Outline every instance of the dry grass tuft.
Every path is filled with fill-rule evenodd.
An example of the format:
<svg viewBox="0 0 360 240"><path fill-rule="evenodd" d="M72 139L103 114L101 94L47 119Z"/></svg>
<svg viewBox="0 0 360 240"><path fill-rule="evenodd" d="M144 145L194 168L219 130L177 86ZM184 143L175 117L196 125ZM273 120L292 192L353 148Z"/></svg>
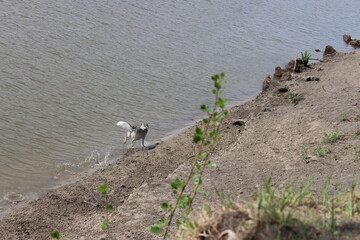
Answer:
<svg viewBox="0 0 360 240"><path fill-rule="evenodd" d="M353 184L350 191L332 196L328 196L326 192L328 190L325 183L324 192L327 198L320 200L316 200L313 196L312 188L305 184L296 191L289 187L282 191L271 187L270 181L267 181L264 188L254 200L241 205L233 203L230 207L218 206L204 209L190 220L193 227L191 230L186 226L181 226L178 233L178 239L217 240L256 240L279 239L353 239L360 234L360 196L359 192L355 192L355 184Z"/></svg>

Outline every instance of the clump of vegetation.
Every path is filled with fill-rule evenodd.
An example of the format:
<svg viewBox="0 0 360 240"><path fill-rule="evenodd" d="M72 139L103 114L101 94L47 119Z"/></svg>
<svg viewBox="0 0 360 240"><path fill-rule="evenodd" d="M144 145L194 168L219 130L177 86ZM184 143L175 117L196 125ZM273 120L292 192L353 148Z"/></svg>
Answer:
<svg viewBox="0 0 360 240"><path fill-rule="evenodd" d="M303 52L301 52L301 59L303 62L306 68L307 65L308 67L308 63L311 57L311 54L306 50Z"/></svg>
<svg viewBox="0 0 360 240"><path fill-rule="evenodd" d="M346 115L342 113L342 115L341 113L339 119L340 117L340 121L347 121L347 119Z"/></svg>
<svg viewBox="0 0 360 240"><path fill-rule="evenodd" d="M325 134L322 140L324 141L322 142L327 144L329 143L333 143L340 139L341 135L339 133L335 132L334 133L330 133L330 134L325 133Z"/></svg>
<svg viewBox="0 0 360 240"><path fill-rule="evenodd" d="M215 96L215 103L213 107L201 104L200 109L207 114L207 118L203 118L203 129L199 125L195 130L193 141L197 147L196 155L190 164L190 170L187 177L184 180L177 178L170 184L174 195L175 195L175 203L173 204L165 202L161 204L161 209L168 211L169 217L166 219L162 219L150 228L150 231L155 234L163 234L163 239L166 239L175 214L178 210L183 219L176 221L176 225L179 227L183 226L192 227L188 216L193 210L192 205L198 193L206 194L205 190L201 189L204 170L208 167L216 167L216 165L209 160L209 157L214 150L215 144L221 139L220 128L222 121L229 112L225 109L228 101L220 96L224 93L221 90L224 83L225 74L221 73L220 75L215 75L211 77L214 85L212 92ZM190 184L192 180L193 190L185 191Z"/></svg>
<svg viewBox="0 0 360 240"><path fill-rule="evenodd" d="M298 102L298 97L297 99L298 95L298 94L293 92L289 92L289 102L292 104L296 105Z"/></svg>
<svg viewBox="0 0 360 240"><path fill-rule="evenodd" d="M354 147L353 150L354 148L355 156L355 160L354 158L355 162L360 163L360 147Z"/></svg>
<svg viewBox="0 0 360 240"><path fill-rule="evenodd" d="M323 157L327 154L331 153L331 150L328 148L324 148L318 147L314 150L315 152L318 156Z"/></svg>
<svg viewBox="0 0 360 240"><path fill-rule="evenodd" d="M265 182L264 187L253 200L240 204L234 204L209 209L209 207L205 208L191 218L191 229L187 226L182 226L178 235L178 239L223 239L222 236L227 236L227 239L256 239L260 240L271 239L353 239L352 234L357 231L357 227L360 223L360 196L356 189L356 184L353 183L350 191L330 195L329 190L330 186L331 176L329 176L324 185L323 192L321 200L317 200L311 184L303 184L297 190L291 185L282 190L278 188L272 187L270 179Z"/></svg>
<svg viewBox="0 0 360 240"><path fill-rule="evenodd" d="M66 239L64 238L63 238L61 233L58 231L54 231L50 233L50 235L53 239L64 240Z"/></svg>

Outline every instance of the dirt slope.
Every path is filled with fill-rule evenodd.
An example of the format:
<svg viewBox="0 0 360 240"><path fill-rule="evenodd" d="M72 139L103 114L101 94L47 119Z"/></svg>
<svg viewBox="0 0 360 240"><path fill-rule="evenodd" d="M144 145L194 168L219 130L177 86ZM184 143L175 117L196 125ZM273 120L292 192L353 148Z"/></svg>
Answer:
<svg viewBox="0 0 360 240"><path fill-rule="evenodd" d="M293 74L292 80L280 84L289 88L288 93L278 93L278 87L262 93L255 100L233 108L223 127L223 138L212 157L219 167L206 173L204 184L210 194L206 201L218 201L213 189L222 189L237 195L241 198L253 193L257 187L262 185L264 179L271 177L275 185L282 185L310 180L314 181L316 188L321 188L329 174L333 173L332 190L340 184L345 188L349 188L353 179L359 177L360 160L360 52L346 54L338 53L321 63L313 64L311 69L299 74ZM0 239L50 239L49 234L54 229L58 230L68 239L99 239L102 235L99 225L104 220L106 201L95 189L105 182L110 185L111 192L109 199L116 209L111 215L112 231L117 239L157 239L148 232L149 226L165 214L159 209L159 203L172 198L168 183L177 176L182 176L188 168L187 162L194 156L194 147L191 141L194 129L190 129L178 136L162 143L152 150L129 153L121 160L106 168L98 171L92 175L75 183L51 191L28 204L23 208L4 218L0 223ZM335 132L341 135L334 143L323 143L323 136ZM298 93L296 105L289 103L289 92ZM234 119L247 119L245 126L233 125ZM304 81L303 76L319 77L320 81Z"/></svg>

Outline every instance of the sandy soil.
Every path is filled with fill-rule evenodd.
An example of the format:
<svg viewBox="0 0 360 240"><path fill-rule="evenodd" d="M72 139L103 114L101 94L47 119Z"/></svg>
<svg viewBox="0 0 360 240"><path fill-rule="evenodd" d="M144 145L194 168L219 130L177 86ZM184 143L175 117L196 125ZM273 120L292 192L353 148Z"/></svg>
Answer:
<svg viewBox="0 0 360 240"><path fill-rule="evenodd" d="M208 169L204 181L204 186L210 194L205 201L218 202L214 189L223 190L240 199L253 194L265 179L271 177L275 185L283 185L313 181L316 189L321 189L327 177L333 173L331 190L340 185L345 189L350 188L353 179L358 180L360 164L360 52L346 54L340 53L326 59L321 63L313 64L311 69L299 74L293 74L291 81L287 81L272 89L262 93L254 100L239 106L233 107L222 128L223 137L211 159L218 164L218 169ZM183 176L188 168L188 162L194 155L194 146L191 141L194 129L190 129L176 137L162 143L153 150L130 152L121 160L73 184L52 190L18 210L7 216L0 223L0 239L50 239L49 233L54 230L59 230L66 239L100 239L103 235L99 225L105 218L106 201L96 190L102 183L109 183L111 191L108 201L117 209L110 215L112 231L116 239L158 239L149 232L149 227L166 214L160 209L159 204L172 198L169 182L177 176ZM321 141L325 133L330 134L336 132L342 135L336 143L326 144ZM299 102L295 105L289 102L289 92L298 93ZM233 125L235 119L248 119L244 126ZM319 77L320 81L304 81L305 76ZM290 91L282 94L277 89L286 85ZM324 157L318 154L320 150L325 150Z"/></svg>

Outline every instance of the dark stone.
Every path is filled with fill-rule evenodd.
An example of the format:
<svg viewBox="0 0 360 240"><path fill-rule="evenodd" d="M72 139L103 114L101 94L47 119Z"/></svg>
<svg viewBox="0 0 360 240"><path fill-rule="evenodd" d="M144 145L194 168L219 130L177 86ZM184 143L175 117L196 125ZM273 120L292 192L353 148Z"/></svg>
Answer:
<svg viewBox="0 0 360 240"><path fill-rule="evenodd" d="M337 52L336 51L331 45L327 45L323 54L323 56L326 56L333 55Z"/></svg>
<svg viewBox="0 0 360 240"><path fill-rule="evenodd" d="M278 67L275 67L275 70L274 77L281 78L282 75L284 71L285 70L280 67L280 66L276 66Z"/></svg>
<svg viewBox="0 0 360 240"><path fill-rule="evenodd" d="M286 87L282 87L277 90L281 93L285 93L289 91L290 90Z"/></svg>
<svg viewBox="0 0 360 240"><path fill-rule="evenodd" d="M360 46L360 40L356 39L354 39L350 41L349 44L356 48L359 48Z"/></svg>
<svg viewBox="0 0 360 240"><path fill-rule="evenodd" d="M319 49L315 49L315 52L321 52L321 50Z"/></svg>
<svg viewBox="0 0 360 240"><path fill-rule="evenodd" d="M300 73L304 71L305 67L305 66L304 62L300 59L296 59L294 60L288 61L290 62L286 65L286 69L291 72L293 72Z"/></svg>
<svg viewBox="0 0 360 240"><path fill-rule="evenodd" d="M290 81L291 79L291 73L287 71L283 73L280 79L280 81Z"/></svg>
<svg viewBox="0 0 360 240"><path fill-rule="evenodd" d="M350 35L344 34L343 37L344 42L348 43L352 40Z"/></svg>
<svg viewBox="0 0 360 240"><path fill-rule="evenodd" d="M245 125L246 121L247 120L238 119L236 120L234 120L233 123L234 126L241 126Z"/></svg>
<svg viewBox="0 0 360 240"><path fill-rule="evenodd" d="M287 69L282 69L282 68L278 66L276 67L275 68L275 73L273 75L275 80L276 79L281 81L290 80L291 76Z"/></svg>
<svg viewBox="0 0 360 240"><path fill-rule="evenodd" d="M305 78L305 81L320 81L320 78L311 76L309 76Z"/></svg>
<svg viewBox="0 0 360 240"><path fill-rule="evenodd" d="M271 85L272 80L271 79L270 75L267 75L263 81L262 86L262 90L264 91L268 89Z"/></svg>

